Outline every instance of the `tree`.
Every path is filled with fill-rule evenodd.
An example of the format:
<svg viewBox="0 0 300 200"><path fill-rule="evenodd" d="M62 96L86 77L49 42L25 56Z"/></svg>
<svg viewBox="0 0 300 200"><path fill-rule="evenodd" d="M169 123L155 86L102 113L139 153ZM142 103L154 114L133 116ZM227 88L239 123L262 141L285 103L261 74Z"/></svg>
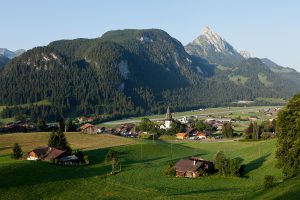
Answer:
<svg viewBox="0 0 300 200"><path fill-rule="evenodd" d="M223 151L220 151L216 154L214 162L215 169L217 169L220 175L226 175L226 159L225 155Z"/></svg>
<svg viewBox="0 0 300 200"><path fill-rule="evenodd" d="M196 120L194 127L197 131L202 131L206 130L207 125L205 124L203 120Z"/></svg>
<svg viewBox="0 0 300 200"><path fill-rule="evenodd" d="M215 169L217 169L220 176L236 176L238 177L243 175L245 170L245 165L241 165L241 164L238 158L233 159L227 158L226 157L223 151L219 151L216 155L215 157L214 164Z"/></svg>
<svg viewBox="0 0 300 200"><path fill-rule="evenodd" d="M40 130L44 130L48 127L47 126L46 122L44 118L39 118L38 125Z"/></svg>
<svg viewBox="0 0 300 200"><path fill-rule="evenodd" d="M222 134L227 138L232 138L233 136L233 129L231 123L227 122L225 122L222 126Z"/></svg>
<svg viewBox="0 0 300 200"><path fill-rule="evenodd" d="M247 139L251 139L252 138L253 130L253 124L251 121L249 125L247 128L248 129L245 129L244 133L245 135L246 140Z"/></svg>
<svg viewBox="0 0 300 200"><path fill-rule="evenodd" d="M13 149L13 151L12 158L17 159L21 158L23 154L22 150L18 143L15 143Z"/></svg>
<svg viewBox="0 0 300 200"><path fill-rule="evenodd" d="M290 100L285 108L280 111L278 115L276 127L277 145L277 149L276 154L277 162L276 166L282 169L284 174L289 177L293 176L299 173L300 165L300 117L299 113L300 107L300 94L297 94Z"/></svg>
<svg viewBox="0 0 300 200"><path fill-rule="evenodd" d="M258 123L256 122L253 123L253 128L252 139L255 140L259 140L262 133L262 126L258 125Z"/></svg>
<svg viewBox="0 0 300 200"><path fill-rule="evenodd" d="M53 131L50 135L48 142L48 146L51 147L60 147L64 149L64 150L71 151L71 148L64 133L61 129L60 127L56 132Z"/></svg>

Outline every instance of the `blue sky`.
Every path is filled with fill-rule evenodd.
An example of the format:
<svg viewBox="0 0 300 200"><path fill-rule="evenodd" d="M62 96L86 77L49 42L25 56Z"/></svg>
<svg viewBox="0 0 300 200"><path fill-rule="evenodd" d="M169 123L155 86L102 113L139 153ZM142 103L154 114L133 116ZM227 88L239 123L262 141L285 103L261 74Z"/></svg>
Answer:
<svg viewBox="0 0 300 200"><path fill-rule="evenodd" d="M166 31L185 45L199 35L203 27L207 25L211 27L230 43L238 50L249 50L254 57L267 57L284 66L292 67L300 71L300 59L299 54L300 38L300 1L294 0L250 0L246 1L230 0L126 0L53 0L49 1L33 0L9 0L1 2L0 11L1 24L0 39L0 46L13 50L21 48L28 49L33 47L46 45L53 40L81 38L91 38L98 37L110 30L130 28L159 28Z"/></svg>

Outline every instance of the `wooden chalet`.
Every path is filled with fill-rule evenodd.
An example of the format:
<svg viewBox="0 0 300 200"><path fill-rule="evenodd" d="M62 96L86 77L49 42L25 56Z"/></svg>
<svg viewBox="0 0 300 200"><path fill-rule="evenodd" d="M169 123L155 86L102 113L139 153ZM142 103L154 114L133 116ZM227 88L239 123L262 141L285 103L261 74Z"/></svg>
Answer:
<svg viewBox="0 0 300 200"><path fill-rule="evenodd" d="M189 133L185 133L181 132L182 133L177 133L176 136L176 138L181 140L186 139L187 139L189 135L187 134Z"/></svg>
<svg viewBox="0 0 300 200"><path fill-rule="evenodd" d="M48 147L38 147L36 148L31 151L27 153L27 160L39 160L43 158L48 152L51 149Z"/></svg>
<svg viewBox="0 0 300 200"><path fill-rule="evenodd" d="M67 152L63 150L56 148L51 148L45 156L44 159L48 161L54 160L55 159L59 159L63 157L70 156L70 153Z"/></svg>
<svg viewBox="0 0 300 200"><path fill-rule="evenodd" d="M178 161L174 166L174 168L176 172L176 177L183 177L194 178L198 177L202 175L200 169L202 169L208 171L212 169L213 167L213 163L209 161L208 161L198 158L193 157L189 159L183 159Z"/></svg>
<svg viewBox="0 0 300 200"><path fill-rule="evenodd" d="M95 126L91 124L87 123L80 127L81 132L87 134L95 134L102 133L102 128L101 128L97 126Z"/></svg>

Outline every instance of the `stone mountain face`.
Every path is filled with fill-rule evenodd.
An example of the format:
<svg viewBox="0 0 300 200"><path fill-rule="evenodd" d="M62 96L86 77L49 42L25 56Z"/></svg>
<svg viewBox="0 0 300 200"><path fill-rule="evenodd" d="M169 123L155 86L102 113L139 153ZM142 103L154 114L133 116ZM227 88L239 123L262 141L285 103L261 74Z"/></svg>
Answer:
<svg viewBox="0 0 300 200"><path fill-rule="evenodd" d="M211 63L228 67L233 67L240 63L240 62L244 60L243 56L242 56L235 50L233 46L231 46L228 42L215 32L211 29L209 27L205 27L202 32L202 34L193 41L184 47L189 54L196 56L199 56L206 59Z"/></svg>

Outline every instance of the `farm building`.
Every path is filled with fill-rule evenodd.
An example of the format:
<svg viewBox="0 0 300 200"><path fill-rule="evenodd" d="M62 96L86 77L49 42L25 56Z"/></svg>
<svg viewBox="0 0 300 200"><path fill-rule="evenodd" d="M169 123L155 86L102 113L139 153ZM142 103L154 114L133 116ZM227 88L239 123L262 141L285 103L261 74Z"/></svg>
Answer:
<svg viewBox="0 0 300 200"><path fill-rule="evenodd" d="M33 151L28 152L27 156L27 160L38 160L43 158L47 153L50 149L49 147L38 147L32 150Z"/></svg>
<svg viewBox="0 0 300 200"><path fill-rule="evenodd" d="M55 160L53 159L58 159L63 157L70 156L70 153L66 152L66 151L56 148L51 148L45 156L44 159L48 161Z"/></svg>
<svg viewBox="0 0 300 200"><path fill-rule="evenodd" d="M82 133L91 134L95 134L102 133L103 131L103 129L101 128L88 123L80 127L80 129Z"/></svg>
<svg viewBox="0 0 300 200"><path fill-rule="evenodd" d="M189 159L183 159L178 161L174 166L174 168L176 172L176 177L182 177L195 178L201 176L201 169L203 169L203 171L207 171L208 172L213 168L213 164L212 162L201 159L199 158L193 157Z"/></svg>
<svg viewBox="0 0 300 200"><path fill-rule="evenodd" d="M187 134L189 133L177 133L176 136L176 138L181 140L186 139L187 139L189 135Z"/></svg>

